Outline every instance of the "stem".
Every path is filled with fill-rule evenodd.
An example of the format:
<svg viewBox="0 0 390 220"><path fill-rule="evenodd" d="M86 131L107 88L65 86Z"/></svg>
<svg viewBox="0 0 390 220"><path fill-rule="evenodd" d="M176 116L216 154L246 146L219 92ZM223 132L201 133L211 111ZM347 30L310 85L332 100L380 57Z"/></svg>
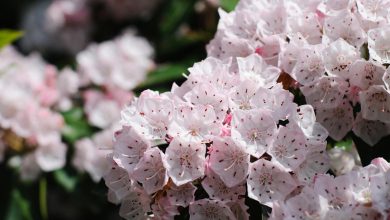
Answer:
<svg viewBox="0 0 390 220"><path fill-rule="evenodd" d="M41 215L43 220L47 220L48 218L47 198L47 183L46 178L42 177L40 180L39 185L39 199L40 209Z"/></svg>

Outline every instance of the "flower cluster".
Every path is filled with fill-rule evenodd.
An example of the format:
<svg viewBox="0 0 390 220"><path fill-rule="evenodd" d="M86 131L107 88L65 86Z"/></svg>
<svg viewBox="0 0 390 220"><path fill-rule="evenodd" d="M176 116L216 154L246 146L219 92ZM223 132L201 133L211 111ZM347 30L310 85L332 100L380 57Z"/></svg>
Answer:
<svg viewBox="0 0 390 220"><path fill-rule="evenodd" d="M116 132L112 156L111 169L104 177L109 190L110 201L121 204L120 215L127 219L142 219L151 211L155 217L167 219L177 215L180 207L189 207L190 219L234 219L238 216L247 216L244 201L245 195L265 205L272 207L274 202L283 201L292 194L297 187L311 183L316 175L325 173L329 168L328 159L325 150L328 133L316 120L313 108L309 105L298 106L293 100L294 96L277 82L281 71L276 67L267 64L261 56L254 54L247 57L231 59L223 61L210 57L192 67L186 81L180 86L174 84L170 92L160 94L149 90L145 91L122 111L122 130ZM205 190L204 195L197 195L200 190Z"/></svg>
<svg viewBox="0 0 390 220"><path fill-rule="evenodd" d="M390 105L389 74L390 70L386 69L389 63L390 44L389 1L383 0L366 1L362 0L344 0L340 1L322 0L303 1L299 0L278 0L274 1L264 0L257 1L251 0L242 0L237 6L235 11L228 13L220 11L221 18L216 36L208 46L208 55L222 59L232 57L244 57L254 53L261 55L266 62L272 65L277 66L285 73L289 74L294 80L291 87L299 87L306 99L307 103L312 105L315 109L318 121L329 131L329 136L335 140L340 140L351 130L369 145L374 145L383 137L389 134Z"/></svg>
<svg viewBox="0 0 390 220"><path fill-rule="evenodd" d="M12 166L20 167L22 179L35 179L41 171L52 171L63 167L66 161L66 144L61 141L61 133L68 129L60 112L71 110L75 106L81 105L90 127L94 127L99 131L91 137L86 137L75 142L75 155L73 155L73 165L80 171L87 171L94 181L99 181L109 166L105 156L112 151L112 134L119 129L118 125L121 109L133 99L133 93L129 92L145 79L146 75L154 66L152 59L153 49L145 39L135 36L134 31L125 31L125 33L114 40L92 45L77 56L77 67L75 71L69 68L59 71L53 66L46 63L38 55L22 56L11 47L4 48L0 54L0 89L7 92L0 95L0 159L3 160L5 152L14 157L9 162Z"/></svg>
<svg viewBox="0 0 390 220"><path fill-rule="evenodd" d="M390 203L390 187L389 183L390 179L390 164L381 158L376 158L370 165L337 177L333 177L329 175L321 175L317 176L313 184L309 186L305 186L301 189L299 194L293 196L281 203L275 203L273 207L273 211L271 219L362 219L387 219L389 215Z"/></svg>
<svg viewBox="0 0 390 220"><path fill-rule="evenodd" d="M73 165L80 171L87 171L91 176L94 181L98 182L110 166L105 158L112 150L112 136L116 130L120 129L119 122L121 109L133 99L133 93L128 91L133 89L145 79L148 72L154 68L154 64L152 60L153 49L147 41L143 38L135 36L134 31L126 31L114 40L104 42L99 44L92 44L88 48L77 55L77 71L79 72L82 86L87 89L82 91L84 103L84 111L87 117L89 124L102 130L92 136L84 138L76 142L75 147L75 154L73 160Z"/></svg>
<svg viewBox="0 0 390 220"><path fill-rule="evenodd" d="M135 36L135 31L127 30L124 33L115 39L98 44L91 44L88 48L77 55L77 60L78 70L83 76L83 81L85 84L92 83L95 85L121 89L124 90L132 90L146 78L146 73L154 67L154 64L151 58L153 54L153 49L149 43L143 38Z"/></svg>
<svg viewBox="0 0 390 220"><path fill-rule="evenodd" d="M56 68L45 63L39 56L35 55L25 57L16 52L12 47L7 47L0 52L0 88L3 92L0 96L0 140L3 151L9 148L16 152L22 152L20 163L22 179L33 179L42 171L51 171L62 167L65 163L66 146L61 142L61 130L64 124L63 117L52 109L56 108L60 108L68 105L69 96L76 92L75 85L78 81L77 75L72 71L66 68L59 75Z"/></svg>

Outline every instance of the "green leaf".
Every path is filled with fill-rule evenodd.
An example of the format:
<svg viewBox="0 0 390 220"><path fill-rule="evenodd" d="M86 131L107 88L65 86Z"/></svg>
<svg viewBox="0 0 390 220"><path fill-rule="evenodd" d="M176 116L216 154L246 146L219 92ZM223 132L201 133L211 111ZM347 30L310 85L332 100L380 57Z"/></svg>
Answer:
<svg viewBox="0 0 390 220"><path fill-rule="evenodd" d="M184 48L188 48L197 44L202 46L203 47L205 43L209 41L213 36L211 33L203 31L200 31L196 32L191 32L184 34L186 35L178 36L170 36L165 38L159 39L161 40L161 44L159 44L157 49L156 49L159 54L159 56L169 56L167 57L180 53L184 53L182 52L187 50ZM193 59L192 64L194 61Z"/></svg>
<svg viewBox="0 0 390 220"><path fill-rule="evenodd" d="M142 84L137 87L137 90L142 90L140 89L148 88L152 86L159 85L177 80L182 79L184 78L183 73L185 73L188 67L184 64L171 64L169 65L163 65L159 67L154 71L149 74L147 78Z"/></svg>
<svg viewBox="0 0 390 220"><path fill-rule="evenodd" d="M239 0L220 0L220 4L223 9L228 12L233 11L237 4Z"/></svg>
<svg viewBox="0 0 390 220"><path fill-rule="evenodd" d="M92 128L87 121L88 120L84 117L84 113L82 108L77 107L65 112L62 113L66 124L62 131L62 134L65 140L71 143L73 143L79 139L84 137L89 136L93 133L93 129Z"/></svg>
<svg viewBox="0 0 390 220"><path fill-rule="evenodd" d="M3 29L4 30L0 30L0 49L10 44L19 38L23 35L23 32L19 31Z"/></svg>
<svg viewBox="0 0 390 220"><path fill-rule="evenodd" d="M56 170L54 173L54 179L68 192L73 192L76 186L77 182L77 177L73 176L70 176L65 170L61 169L62 170Z"/></svg>
<svg viewBox="0 0 390 220"><path fill-rule="evenodd" d="M185 17L189 15L193 8L194 2L193 0L172 0L167 4L169 4L163 15L161 20L159 24L160 30L163 34L167 34L171 35L179 26L181 22L185 20Z"/></svg>
<svg viewBox="0 0 390 220"><path fill-rule="evenodd" d="M79 121L81 122L73 122L71 125L67 124L62 131L62 134L65 140L71 143L73 143L80 139L84 137L88 137L89 136L93 133L91 128L88 124L83 121Z"/></svg>
<svg viewBox="0 0 390 220"><path fill-rule="evenodd" d="M76 107L74 108L73 108L68 111L62 113L63 116L66 122L72 122L77 121L83 118L84 117L84 113L82 108L80 107Z"/></svg>
<svg viewBox="0 0 390 220"><path fill-rule="evenodd" d="M336 143L335 146L335 147L340 148L346 151L350 151L352 148L353 143L352 139L346 139L348 140L343 140Z"/></svg>
<svg viewBox="0 0 390 220"><path fill-rule="evenodd" d="M19 190L18 189L14 189L11 194L11 201L9 205L8 211L5 219L8 220L33 220L32 215L30 211L30 206L29 201L22 197L22 196Z"/></svg>

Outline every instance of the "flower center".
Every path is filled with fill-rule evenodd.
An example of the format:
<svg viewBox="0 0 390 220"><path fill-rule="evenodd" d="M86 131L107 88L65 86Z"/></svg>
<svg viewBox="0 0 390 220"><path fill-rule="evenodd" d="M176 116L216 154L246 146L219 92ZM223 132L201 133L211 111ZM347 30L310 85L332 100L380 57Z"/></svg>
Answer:
<svg viewBox="0 0 390 220"><path fill-rule="evenodd" d="M309 63L309 69L308 67L309 71L319 70L317 69L319 69L321 65L321 61L320 60L316 58L317 59L311 59Z"/></svg>
<svg viewBox="0 0 390 220"><path fill-rule="evenodd" d="M271 184L272 179L272 175L269 173L263 173L259 176L259 180L260 184L264 185L269 184Z"/></svg>
<svg viewBox="0 0 390 220"><path fill-rule="evenodd" d="M335 110L334 108L334 114L336 118L341 118L339 119L344 118L345 114L345 113L344 109L340 108L336 108Z"/></svg>

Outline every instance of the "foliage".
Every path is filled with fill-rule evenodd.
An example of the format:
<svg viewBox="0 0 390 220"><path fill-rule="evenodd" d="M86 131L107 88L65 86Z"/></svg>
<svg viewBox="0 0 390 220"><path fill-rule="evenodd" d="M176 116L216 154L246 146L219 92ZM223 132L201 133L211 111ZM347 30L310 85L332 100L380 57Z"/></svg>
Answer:
<svg viewBox="0 0 390 220"><path fill-rule="evenodd" d="M21 31L10 30L4 29L0 29L0 49L7 45L11 44L13 42L23 36L23 32Z"/></svg>

